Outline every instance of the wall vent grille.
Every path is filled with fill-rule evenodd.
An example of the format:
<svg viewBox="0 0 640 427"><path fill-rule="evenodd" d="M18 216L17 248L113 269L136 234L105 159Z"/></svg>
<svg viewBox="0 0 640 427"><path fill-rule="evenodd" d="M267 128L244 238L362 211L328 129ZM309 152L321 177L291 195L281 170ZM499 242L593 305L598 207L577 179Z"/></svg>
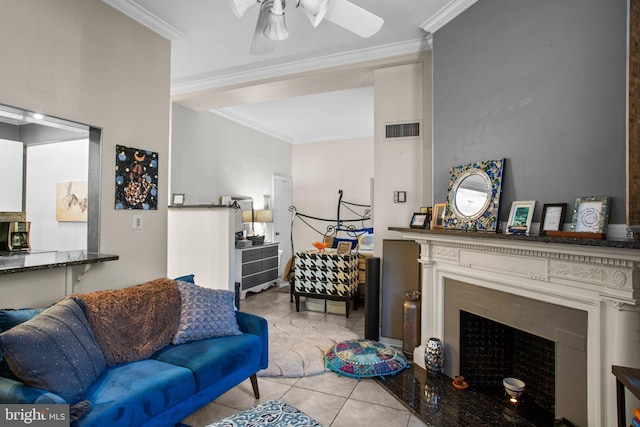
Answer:
<svg viewBox="0 0 640 427"><path fill-rule="evenodd" d="M410 138L420 137L420 122L413 122L411 123L402 123L390 124L386 125L385 130L385 139Z"/></svg>

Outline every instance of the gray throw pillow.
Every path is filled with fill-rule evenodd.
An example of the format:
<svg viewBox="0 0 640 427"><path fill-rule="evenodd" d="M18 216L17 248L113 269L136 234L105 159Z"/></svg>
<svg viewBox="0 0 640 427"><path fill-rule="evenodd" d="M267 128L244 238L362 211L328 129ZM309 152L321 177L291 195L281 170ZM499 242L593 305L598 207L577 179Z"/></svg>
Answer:
<svg viewBox="0 0 640 427"><path fill-rule="evenodd" d="M234 292L226 290L204 288L187 282L177 281L181 300L180 322L176 333L172 341L173 344L181 344L191 341L222 336L242 335L237 322L234 303L236 298Z"/></svg>
<svg viewBox="0 0 640 427"><path fill-rule="evenodd" d="M67 298L39 315L0 334L0 347L12 371L27 385L47 390L57 394L71 404L75 404L81 400L89 387L101 374L106 368L106 360L96 341L84 313L73 298Z"/></svg>

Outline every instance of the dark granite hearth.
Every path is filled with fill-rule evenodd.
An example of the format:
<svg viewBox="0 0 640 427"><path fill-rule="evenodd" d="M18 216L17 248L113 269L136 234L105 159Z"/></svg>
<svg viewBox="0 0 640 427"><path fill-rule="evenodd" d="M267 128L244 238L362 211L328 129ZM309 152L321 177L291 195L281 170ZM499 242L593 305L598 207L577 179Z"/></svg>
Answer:
<svg viewBox="0 0 640 427"><path fill-rule="evenodd" d="M425 370L413 363L409 368L389 377L376 380L402 402L429 426L440 427L479 426L496 427L507 426L511 427L516 426L539 427L556 425L551 414L541 409L535 404L524 399L517 407L506 399L503 391L498 388L490 389L480 389L471 385L466 390L458 390L452 384L452 379L444 375L435 378L428 376Z"/></svg>

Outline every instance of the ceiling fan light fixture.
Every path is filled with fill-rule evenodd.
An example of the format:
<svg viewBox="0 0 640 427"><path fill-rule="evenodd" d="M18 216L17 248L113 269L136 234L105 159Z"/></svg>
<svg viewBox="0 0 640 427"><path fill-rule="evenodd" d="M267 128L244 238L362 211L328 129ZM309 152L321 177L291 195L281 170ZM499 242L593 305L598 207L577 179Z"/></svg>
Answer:
<svg viewBox="0 0 640 427"><path fill-rule="evenodd" d="M271 8L267 17L267 22L265 27L263 33L268 39L277 41L284 40L289 36L286 26L284 14L284 9L285 5L284 0L273 0L273 5Z"/></svg>
<svg viewBox="0 0 640 427"><path fill-rule="evenodd" d="M232 10L238 19L241 19L246 12L253 7L259 4L261 2L258 0L229 0L230 6Z"/></svg>
<svg viewBox="0 0 640 427"><path fill-rule="evenodd" d="M328 10L328 6L329 0L299 0L298 5L301 9L304 14L309 20L314 28L318 26L325 16Z"/></svg>

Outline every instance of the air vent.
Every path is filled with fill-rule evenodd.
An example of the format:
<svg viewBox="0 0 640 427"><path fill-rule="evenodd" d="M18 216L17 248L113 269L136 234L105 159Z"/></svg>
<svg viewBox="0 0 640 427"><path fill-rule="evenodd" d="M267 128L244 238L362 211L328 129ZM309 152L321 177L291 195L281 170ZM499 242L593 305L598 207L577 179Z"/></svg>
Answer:
<svg viewBox="0 0 640 427"><path fill-rule="evenodd" d="M414 122L412 123L404 123L390 124L386 125L385 134L385 139L410 138L420 137L420 122Z"/></svg>

